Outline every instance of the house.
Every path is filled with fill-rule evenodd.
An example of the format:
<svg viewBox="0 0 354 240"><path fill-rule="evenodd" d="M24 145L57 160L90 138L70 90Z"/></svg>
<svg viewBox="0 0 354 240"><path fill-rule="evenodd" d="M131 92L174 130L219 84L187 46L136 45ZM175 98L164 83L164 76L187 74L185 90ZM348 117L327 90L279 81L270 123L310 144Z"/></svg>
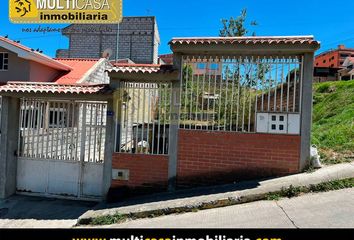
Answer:
<svg viewBox="0 0 354 240"><path fill-rule="evenodd" d="M133 63L128 60L111 63L106 59L52 59L40 53L7 39L0 39L3 54L0 93L2 99L0 161L0 198L6 198L14 193L91 200L102 200L109 194L122 198L122 188L137 193L172 190L191 187L236 182L241 180L285 175L300 172L309 164L312 97L313 65L313 54L320 46L313 36L256 36L252 37L207 37L173 38L169 43L173 56L172 64L149 64ZM21 75L16 75L19 67L27 70ZM13 62L24 62L20 66Z"/></svg>
<svg viewBox="0 0 354 240"><path fill-rule="evenodd" d="M344 62L347 57L354 57L354 48L346 48L345 45L338 45L338 49L333 49L319 54L319 55L315 56L314 71L314 82L337 81L339 77L338 71L340 71Z"/></svg>
<svg viewBox="0 0 354 240"><path fill-rule="evenodd" d="M17 81L21 82L42 83L70 84L83 83L108 83L109 81L108 75L105 72L109 64L107 60L103 58L99 59L83 59L51 58L35 50L25 46L17 42L0 36L0 70L1 68L0 82L3 83Z"/></svg>
<svg viewBox="0 0 354 240"><path fill-rule="evenodd" d="M338 45L337 49L334 49L326 51L315 56L315 61L314 66L317 67L337 68L341 68L342 65L347 57L354 57L354 48L346 48L345 45Z"/></svg>
<svg viewBox="0 0 354 240"><path fill-rule="evenodd" d="M340 78L339 77L338 71L342 69L341 67L336 68L326 67L314 67L314 83L317 83L329 81L336 81Z"/></svg>
<svg viewBox="0 0 354 240"><path fill-rule="evenodd" d="M342 66L343 67L342 69L338 71L339 75L339 79L342 80L354 80L354 57L347 57L344 62Z"/></svg>
<svg viewBox="0 0 354 240"><path fill-rule="evenodd" d="M71 24L62 30L62 34L69 39L69 49L58 49L56 55L59 58L100 58L107 54L109 55L110 60L115 60L117 51L117 35L119 35L118 42L119 50L117 59L129 59L136 63L145 64L157 64L158 58L158 49L160 42L158 27L155 17L123 17L122 22L118 24Z"/></svg>
<svg viewBox="0 0 354 240"><path fill-rule="evenodd" d="M2 62L0 74L0 81L2 85L2 97L1 116L2 120L7 119L7 128L2 124L1 144L2 142L1 159L16 159L17 164L11 166L15 173L16 191L24 193L29 192L35 193L49 191L46 193L57 194L77 195L79 190L75 189L79 172L71 173L80 166L73 164L78 159L83 159L87 162L98 162L90 168L95 168L104 159L104 131L103 127L106 120L106 105L99 98L93 96L105 89L105 83L109 84L109 78L105 71L110 65L107 59L86 59L52 58L8 38L0 37L0 54ZM89 195L101 194L101 183L94 189L81 189ZM15 138L5 130L11 128L18 132ZM54 164L45 163L42 159L50 159L54 161L63 160ZM12 97L7 97L7 95L18 95L17 101L7 101ZM42 174L43 169L49 169L50 174L49 178ZM91 101L80 101L81 95L85 95L85 99L89 98ZM65 164L64 160L72 162L71 164ZM0 173L4 178L8 173ZM1 187L2 192L7 190ZM14 122L16 126L10 127ZM6 141L11 143L6 145Z"/></svg>

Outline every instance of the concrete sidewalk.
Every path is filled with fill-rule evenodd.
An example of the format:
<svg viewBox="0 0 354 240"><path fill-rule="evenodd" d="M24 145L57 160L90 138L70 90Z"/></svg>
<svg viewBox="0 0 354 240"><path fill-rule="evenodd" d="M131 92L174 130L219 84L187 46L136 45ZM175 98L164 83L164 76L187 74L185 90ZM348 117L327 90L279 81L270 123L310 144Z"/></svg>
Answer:
<svg viewBox="0 0 354 240"><path fill-rule="evenodd" d="M175 214L153 218L149 218L139 219L111 225L96 226L106 228L354 228L354 188L324 192L307 194L296 197L290 199L284 198L277 201L258 201L231 206L181 214Z"/></svg>
<svg viewBox="0 0 354 240"><path fill-rule="evenodd" d="M98 203L92 202L77 201L71 200L56 199L48 198L15 195L7 199L0 201L0 228L70 228L76 224L78 217L90 209L91 209Z"/></svg>
<svg viewBox="0 0 354 240"><path fill-rule="evenodd" d="M216 186L214 187L180 191L172 193L165 193L132 199L128 201L116 204L110 204L102 203L96 206L95 209L87 211L78 220L78 224L87 224L94 218L102 216L107 216L116 214L129 215L138 218L144 218L155 214L159 215L183 212L188 212L190 209L201 208L205 209L232 205L264 199L264 197L267 193L280 191L283 188L288 188L291 184L295 187L300 186L309 186L313 184L317 184L329 181L354 177L354 162L328 166L311 173L304 173L261 181L252 181L236 183L231 185Z"/></svg>

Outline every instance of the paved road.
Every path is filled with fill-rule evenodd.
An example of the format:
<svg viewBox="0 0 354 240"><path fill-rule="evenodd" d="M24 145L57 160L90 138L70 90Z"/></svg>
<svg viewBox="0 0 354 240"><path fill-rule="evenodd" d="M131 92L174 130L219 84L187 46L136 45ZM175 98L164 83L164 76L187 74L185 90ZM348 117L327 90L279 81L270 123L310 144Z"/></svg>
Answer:
<svg viewBox="0 0 354 240"><path fill-rule="evenodd" d="M150 228L158 227L163 228L173 227L178 228L209 228L207 227L224 228L236 227L239 228L354 228L354 188L315 194L309 194L290 199L285 199L278 201L262 201L239 205L221 208L200 211L195 213L187 213L179 215L172 215L151 219L144 219L126 222L121 224L111 225L105 227L126 228L139 228L143 227Z"/></svg>

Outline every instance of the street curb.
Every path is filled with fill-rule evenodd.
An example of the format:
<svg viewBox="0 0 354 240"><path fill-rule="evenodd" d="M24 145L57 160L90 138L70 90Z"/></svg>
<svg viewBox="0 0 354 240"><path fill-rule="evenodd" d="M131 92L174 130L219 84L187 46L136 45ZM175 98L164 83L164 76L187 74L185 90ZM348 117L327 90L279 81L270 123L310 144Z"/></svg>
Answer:
<svg viewBox="0 0 354 240"><path fill-rule="evenodd" d="M93 219L103 217L112 216L119 214L122 219L128 219L149 218L166 215L182 213L234 205L252 202L266 199L269 194L277 193L283 189L289 188L290 186L307 188L314 185L331 181L350 178L354 178L354 162L330 166L320 169L312 173L302 173L284 177L268 180L261 182L259 187L250 189L225 193L220 193L209 196L200 196L183 199L177 199L145 204L139 204L130 206L99 210L91 210L83 214L77 221L77 225L90 225Z"/></svg>
<svg viewBox="0 0 354 240"><path fill-rule="evenodd" d="M264 193L262 194L253 194L246 196L237 197L233 198L231 197L208 202L202 202L195 204L187 205L179 207L164 208L144 211L130 212L126 213L120 212L115 213L120 213L123 218L135 219L146 218L151 218L166 215L177 214L209 209L230 206L240 204L247 203L260 200L264 200L269 193ZM112 214L90 217L85 214L78 219L77 225L90 225L90 224L94 218L108 216Z"/></svg>

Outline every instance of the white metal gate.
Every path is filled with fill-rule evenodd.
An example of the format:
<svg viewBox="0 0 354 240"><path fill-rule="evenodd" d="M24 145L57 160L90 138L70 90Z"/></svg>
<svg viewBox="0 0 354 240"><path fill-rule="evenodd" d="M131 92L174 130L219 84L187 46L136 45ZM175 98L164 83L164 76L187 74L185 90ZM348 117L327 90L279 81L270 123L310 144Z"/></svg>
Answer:
<svg viewBox="0 0 354 240"><path fill-rule="evenodd" d="M151 83L135 82L121 81L120 84L122 109L121 118L121 127L120 136L115 140L120 142L119 147L115 150L119 152L141 154L147 154L168 155L170 116L170 108L172 84L170 83Z"/></svg>
<svg viewBox="0 0 354 240"><path fill-rule="evenodd" d="M106 118L107 106L106 102L70 101L60 101L40 99L22 99L20 111L19 149L18 156L17 187L17 193L27 193L44 195L56 195L68 197L83 198L98 198L102 196L103 169L106 126Z"/></svg>

